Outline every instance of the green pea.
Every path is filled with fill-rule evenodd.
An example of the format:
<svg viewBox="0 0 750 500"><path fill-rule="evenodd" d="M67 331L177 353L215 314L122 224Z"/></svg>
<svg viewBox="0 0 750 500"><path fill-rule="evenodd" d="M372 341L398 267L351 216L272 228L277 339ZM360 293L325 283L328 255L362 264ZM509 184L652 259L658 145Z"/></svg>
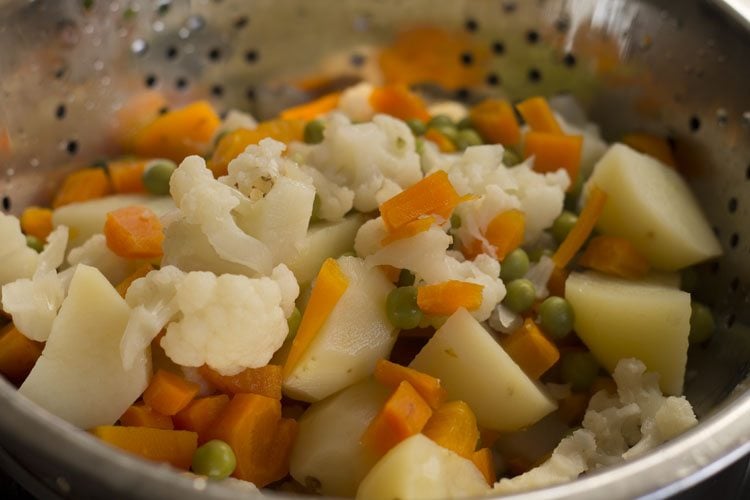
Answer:
<svg viewBox="0 0 750 500"><path fill-rule="evenodd" d="M715 321L711 310L703 304L693 301L691 305L690 330L689 335L689 342L692 344L698 344L707 341L712 335L715 329Z"/></svg>
<svg viewBox="0 0 750 500"><path fill-rule="evenodd" d="M450 220L451 228L454 229L458 229L460 228L462 223L461 219L459 215L454 213L453 215L452 213Z"/></svg>
<svg viewBox="0 0 750 500"><path fill-rule="evenodd" d="M430 127L436 130L455 144L457 140L458 136L458 131L456 127L452 125L448 126Z"/></svg>
<svg viewBox="0 0 750 500"><path fill-rule="evenodd" d="M539 311L539 317L541 326L545 333L555 339L561 339L567 335L573 328L574 320L574 312L568 301L561 297L551 296L544 300L540 306Z"/></svg>
<svg viewBox="0 0 750 500"><path fill-rule="evenodd" d="M305 126L303 134L304 142L308 144L317 144L321 143L324 139L325 124L319 120L313 120L308 122Z"/></svg>
<svg viewBox="0 0 750 500"><path fill-rule="evenodd" d="M530 264L529 258L526 252L521 248L517 248L508 254L502 262L500 276L504 282L509 282L523 277L528 271Z"/></svg>
<svg viewBox="0 0 750 500"><path fill-rule="evenodd" d="M223 479L230 476L234 471L236 467L236 458L232 449L226 442L219 440L212 440L207 442L196 450L194 454L191 467L193 472L197 474L206 476L212 479Z"/></svg>
<svg viewBox="0 0 750 500"><path fill-rule="evenodd" d="M176 168L175 163L168 160L159 160L151 162L147 165L143 173L142 180L145 187L150 194L161 195L165 195L169 194L169 185L171 176Z"/></svg>
<svg viewBox="0 0 750 500"><path fill-rule="evenodd" d="M558 243L562 243L565 239L570 231L577 222L578 218L574 213L568 211L564 211L554 220L552 228L552 233L555 239Z"/></svg>
<svg viewBox="0 0 750 500"><path fill-rule="evenodd" d="M455 128L456 126L453 120L447 115L440 114L433 117L429 120L427 124L427 128L437 128L439 129L443 127L448 127Z"/></svg>
<svg viewBox="0 0 750 500"><path fill-rule="evenodd" d="M681 273L680 286L681 289L688 292L693 292L697 288L698 282L698 275L696 270L692 266L687 268L683 269Z"/></svg>
<svg viewBox="0 0 750 500"><path fill-rule="evenodd" d="M459 130L469 129L473 127L470 117L467 116L458 121L456 125Z"/></svg>
<svg viewBox="0 0 750 500"><path fill-rule="evenodd" d="M296 306L288 318L287 317L288 331L287 340L292 339L295 337L301 321L302 316L300 311Z"/></svg>
<svg viewBox="0 0 750 500"><path fill-rule="evenodd" d="M527 279L521 278L512 281L506 285L506 295L503 301L504 305L513 311L520 314L530 309L535 301L536 293L533 283Z"/></svg>
<svg viewBox="0 0 750 500"><path fill-rule="evenodd" d="M392 324L396 327L402 329L409 329L416 328L423 318L423 314L417 304L417 288L413 286L408 286L393 289L387 297L386 306L387 315Z"/></svg>
<svg viewBox="0 0 750 500"><path fill-rule="evenodd" d="M503 157L502 161L505 166L508 167L514 166L520 164L522 161L521 157L514 151L506 147L503 152Z"/></svg>
<svg viewBox="0 0 750 500"><path fill-rule="evenodd" d="M589 352L577 351L571 351L564 354L561 361L561 375L564 382L570 384L573 391L586 391L591 387L598 375L600 367L593 355Z"/></svg>
<svg viewBox="0 0 750 500"><path fill-rule="evenodd" d="M38 238L34 236L30 235L26 235L26 243L28 247L33 249L38 252L41 252L44 248L44 243Z"/></svg>
<svg viewBox="0 0 750 500"><path fill-rule="evenodd" d="M528 251L528 256L531 262L538 262L544 256L551 257L553 254L552 250L547 248L539 247Z"/></svg>
<svg viewBox="0 0 750 500"><path fill-rule="evenodd" d="M455 143L457 148L460 150L464 150L468 147L475 146L483 144L482 139L476 131L472 129L464 129L457 132Z"/></svg>
<svg viewBox="0 0 750 500"><path fill-rule="evenodd" d="M407 126L411 129L412 133L416 136L421 136L427 131L427 127L423 120L416 119L410 119L406 121Z"/></svg>
<svg viewBox="0 0 750 500"><path fill-rule="evenodd" d="M420 137L417 137L415 141L415 151L418 155L422 155L424 151L424 139Z"/></svg>
<svg viewBox="0 0 750 500"><path fill-rule="evenodd" d="M398 280L397 285L399 287L404 287L411 286L415 283L415 278L414 274L407 269L401 269Z"/></svg>

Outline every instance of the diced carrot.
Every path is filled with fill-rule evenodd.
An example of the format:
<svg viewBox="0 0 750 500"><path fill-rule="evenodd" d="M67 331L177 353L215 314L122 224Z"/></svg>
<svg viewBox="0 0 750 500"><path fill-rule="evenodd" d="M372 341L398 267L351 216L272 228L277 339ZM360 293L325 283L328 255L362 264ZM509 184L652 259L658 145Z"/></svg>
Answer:
<svg viewBox="0 0 750 500"><path fill-rule="evenodd" d="M148 259L160 257L163 253L162 246L164 235L160 220L156 214L148 208L143 206L127 206L108 213L103 230L108 248L121 257L129 259Z"/></svg>
<svg viewBox="0 0 750 500"><path fill-rule="evenodd" d="M121 425L131 427L145 427L170 430L174 429L172 418L169 416L160 414L145 404L134 404L127 409L119 419Z"/></svg>
<svg viewBox="0 0 750 500"><path fill-rule="evenodd" d="M543 173L564 169L568 172L571 182L571 186L575 185L580 165L583 138L579 135L562 135L544 132L529 131L525 136L524 143L524 158L534 157L534 170Z"/></svg>
<svg viewBox="0 0 750 500"><path fill-rule="evenodd" d="M479 284L469 282L454 280L450 280L445 282L429 285L425 285L417 287L417 303L421 311L426 314L440 316L447 316L452 314L460 308L464 308L470 311L477 309L481 306L483 295L483 286Z"/></svg>
<svg viewBox="0 0 750 500"><path fill-rule="evenodd" d="M140 159L141 160L126 160L112 161L107 164L107 168L114 192L119 193L142 193L146 190L142 180L144 171L148 162L149 161Z"/></svg>
<svg viewBox="0 0 750 500"><path fill-rule="evenodd" d="M376 364L374 374L374 378L381 384L392 389L396 389L402 381L407 381L434 410L441 406L447 397L447 392L442 386L439 379L405 366L400 365L384 359L380 359Z"/></svg>
<svg viewBox="0 0 750 500"><path fill-rule="evenodd" d="M589 193L589 197L576 223L551 258L560 269L565 268L578 251L582 247L594 228L601 214L607 199L607 193L594 185Z"/></svg>
<svg viewBox="0 0 750 500"><path fill-rule="evenodd" d="M423 179L381 204L380 209L386 228L390 232L424 216L431 215L437 215L445 219L449 218L453 210L462 200L451 183L446 172L439 170Z"/></svg>
<svg viewBox="0 0 750 500"><path fill-rule="evenodd" d="M33 236L37 238L41 241L45 241L53 229L52 218L52 211L47 208L33 206L29 206L23 211L20 217L20 223L22 231L27 235Z"/></svg>
<svg viewBox="0 0 750 500"><path fill-rule="evenodd" d="M504 337L501 341L501 346L521 369L532 379L537 379L554 365L560 359L560 353L557 347L541 331L532 319L527 318L521 327L510 335Z"/></svg>
<svg viewBox="0 0 750 500"><path fill-rule="evenodd" d="M413 387L408 381L402 381L386 401L383 407L370 423L362 437L362 443L377 455L382 455L405 439L420 432L432 415L432 410L428 404Z"/></svg>
<svg viewBox="0 0 750 500"><path fill-rule="evenodd" d="M218 142L207 164L217 178L227 174L227 168L229 163L240 154L244 152L247 147L258 143L265 138L270 138L287 144L294 141L302 141L306 122L302 120L283 120L279 119L262 122L253 130L241 128L225 134Z"/></svg>
<svg viewBox="0 0 750 500"><path fill-rule="evenodd" d="M141 130L159 116L160 112L166 108L168 103L164 95L157 91L149 90L136 94L127 100L121 108L116 112L114 123L114 133L116 140L125 151L132 151L133 143L133 139L137 132Z"/></svg>
<svg viewBox="0 0 750 500"><path fill-rule="evenodd" d="M547 287L550 294L554 296L565 297L565 283L567 279L568 273L564 268L560 268L555 266L550 275L549 279L547 283Z"/></svg>
<svg viewBox="0 0 750 500"><path fill-rule="evenodd" d="M52 207L56 208L73 203L86 201L101 198L111 193L111 183L106 173L100 168L91 167L75 171L67 175L60 188L57 192L52 203Z"/></svg>
<svg viewBox="0 0 750 500"><path fill-rule="evenodd" d="M142 157L155 158L167 158L179 163L187 156L205 154L208 150L215 132L220 124L220 119L209 102L205 101L196 101L180 109L168 112L158 117L136 133L133 138L133 152Z"/></svg>
<svg viewBox="0 0 750 500"><path fill-rule="evenodd" d="M222 413L229 403L230 399L225 393L219 395L197 398L192 401L183 409L174 415L173 420L176 429L192 431L198 433L198 442L202 444L208 440L208 434L213 424Z"/></svg>
<svg viewBox="0 0 750 500"><path fill-rule="evenodd" d="M561 135L563 132L546 99L542 97L537 96L525 100L517 104L516 107L526 123L528 124L532 131Z"/></svg>
<svg viewBox="0 0 750 500"><path fill-rule="evenodd" d="M153 377L143 394L143 402L161 414L171 416L176 414L187 406L197 394L200 389L198 385L170 372L163 370L159 370Z"/></svg>
<svg viewBox="0 0 750 500"><path fill-rule="evenodd" d="M222 392L227 394L246 393L253 393L280 400L282 395L281 393L282 381L282 368L278 365L268 365L257 368L248 368L233 376L225 376L220 374L205 364L198 369L199 374L207 381L217 389Z"/></svg>
<svg viewBox="0 0 750 500"><path fill-rule="evenodd" d="M633 245L630 241L624 238L613 236L597 236L590 241L578 262L582 266L608 274L624 278L637 279L644 277L650 270L649 262Z"/></svg>
<svg viewBox="0 0 750 500"><path fill-rule="evenodd" d="M379 268L391 283L395 283L400 279L401 269L393 266L387 265L380 265Z"/></svg>
<svg viewBox="0 0 750 500"><path fill-rule="evenodd" d="M450 450L465 458L471 459L480 435L475 416L469 405L462 401L456 400L444 404L434 411L431 418L427 422L422 430L423 434L441 446Z"/></svg>
<svg viewBox="0 0 750 500"><path fill-rule="evenodd" d="M470 109L469 117L472 125L479 134L489 143L511 146L519 143L521 137L519 125L512 107L507 101L498 99L486 99Z"/></svg>
<svg viewBox="0 0 750 500"><path fill-rule="evenodd" d="M286 109L280 113L281 120L302 120L309 121L314 119L337 108L341 94L341 92L332 92L310 102Z"/></svg>
<svg viewBox="0 0 750 500"><path fill-rule="evenodd" d="M495 247L495 257L502 262L508 254L517 248L523 243L525 227L525 214L519 210L511 209L499 214L492 219L485 230L484 234L489 243Z"/></svg>
<svg viewBox="0 0 750 500"><path fill-rule="evenodd" d="M409 238L423 232L427 231L435 222L435 218L431 216L424 217L414 220L387 233L387 235L381 240L381 244L384 246L399 240Z"/></svg>
<svg viewBox="0 0 750 500"><path fill-rule="evenodd" d="M267 484L280 480L287 476L289 472L291 453L298 433L299 427L296 420L289 418L281 418L275 431L273 440L264 460L255 465L255 474L262 476L261 482Z"/></svg>
<svg viewBox="0 0 750 500"><path fill-rule="evenodd" d="M212 425L212 429L208 433L208 439L219 439L225 441L234 451L237 463L233 477L254 483L258 487L262 487L277 479L269 476L266 463L275 443L275 438L281 417L281 404L278 400L255 394L241 393L235 395L218 418Z"/></svg>
<svg viewBox="0 0 750 500"><path fill-rule="evenodd" d="M197 434L189 431L157 429L146 427L100 426L90 430L92 434L108 444L137 455L145 459L158 462L166 462L179 469L188 470L191 465L194 454L197 448Z"/></svg>
<svg viewBox="0 0 750 500"><path fill-rule="evenodd" d="M483 475L489 486L493 486L496 480L496 476L494 467L492 451L488 448L482 448L482 449L475 451L470 458L470 459Z"/></svg>
<svg viewBox="0 0 750 500"><path fill-rule="evenodd" d="M621 142L640 152L653 157L670 167L676 167L676 162L670 144L665 138L645 133L633 133L623 136Z"/></svg>
<svg viewBox="0 0 750 500"><path fill-rule="evenodd" d="M0 329L0 373L11 382L15 384L19 384L23 382L33 368L43 349L43 344L29 339L17 330L13 324L9 323Z"/></svg>
<svg viewBox="0 0 750 500"><path fill-rule="evenodd" d="M117 284L115 288L120 295L124 298L130 285L136 280L145 276L155 268L150 263L144 263L138 267L135 271L118 284Z"/></svg>
<svg viewBox="0 0 750 500"><path fill-rule="evenodd" d="M427 122L431 118L426 105L422 98L413 92L405 85L390 85L376 88L372 91L369 100L370 104L376 113L381 113L390 115L402 120L419 119Z"/></svg>
<svg viewBox="0 0 750 500"><path fill-rule="evenodd" d="M434 143L442 153L451 153L457 151L457 148L453 141L444 134L437 129L432 127L431 127L424 133L424 139L428 140Z"/></svg>
<svg viewBox="0 0 750 500"><path fill-rule="evenodd" d="M558 401L558 414L565 423L570 426L575 426L580 425L588 405L590 397L588 393L572 392L569 395Z"/></svg>
<svg viewBox="0 0 750 500"><path fill-rule="evenodd" d="M286 361L283 368L283 374L285 378L291 374L296 365L310 345L347 289L349 284L348 277L343 273L338 264L334 259L329 258L323 263L317 277L307 306L302 317L297 333L293 341Z"/></svg>

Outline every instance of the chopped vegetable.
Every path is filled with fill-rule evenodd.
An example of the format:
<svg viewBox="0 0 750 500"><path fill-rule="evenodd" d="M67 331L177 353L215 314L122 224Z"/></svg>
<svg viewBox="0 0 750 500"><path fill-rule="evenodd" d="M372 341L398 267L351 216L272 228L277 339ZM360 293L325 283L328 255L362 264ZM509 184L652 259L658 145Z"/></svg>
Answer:
<svg viewBox="0 0 750 500"><path fill-rule="evenodd" d="M427 216L409 222L387 233L386 237L381 240L381 244L384 246L399 240L409 238L415 235L428 230L435 222L435 218L432 216Z"/></svg>
<svg viewBox="0 0 750 500"><path fill-rule="evenodd" d="M42 242L46 240L53 228L52 219L52 210L45 208L32 206L25 208L20 217L21 230L28 236L33 236Z"/></svg>
<svg viewBox="0 0 750 500"><path fill-rule="evenodd" d="M92 429L91 433L98 438L111 445L149 460L160 462L166 462L179 469L188 470L197 447L197 434L189 431L157 429L144 427L99 426Z"/></svg>
<svg viewBox="0 0 750 500"><path fill-rule="evenodd" d="M441 385L439 379L410 368L382 359L376 363L374 374L374 378L380 383L392 389L397 389L401 382L408 381L411 385L433 409L440 408L447 396L445 389Z"/></svg>
<svg viewBox="0 0 750 500"><path fill-rule="evenodd" d="M489 486L493 486L496 481L496 475L493 460L493 456L492 451L488 448L482 448L482 449L475 451L470 458L473 463L482 474Z"/></svg>
<svg viewBox="0 0 750 500"><path fill-rule="evenodd" d="M501 265L501 272L500 276L504 282L509 282L518 279L523 278L529 270L530 262L528 255L522 248L516 248L516 249L507 254Z"/></svg>
<svg viewBox="0 0 750 500"><path fill-rule="evenodd" d="M514 112L511 105L505 100L486 99L479 104L471 108L470 113L471 124L482 137L489 143L511 146L518 144L521 138L520 129Z"/></svg>
<svg viewBox="0 0 750 500"><path fill-rule="evenodd" d="M315 100L294 107L288 108L280 113L279 117L283 120L304 120L306 121L313 120L337 108L341 94L339 91L324 95Z"/></svg>
<svg viewBox="0 0 750 500"><path fill-rule="evenodd" d="M114 193L141 193L145 192L146 188L143 181L143 173L148 162L144 160L137 159L135 160L124 159L117 161L111 161L107 163L107 170Z"/></svg>
<svg viewBox="0 0 750 500"><path fill-rule="evenodd" d="M649 261L626 239L614 236L597 236L590 241L578 262L581 266L623 278L636 279L644 278L650 269Z"/></svg>
<svg viewBox="0 0 750 500"><path fill-rule="evenodd" d="M143 206L129 206L108 213L104 227L104 232L106 239L107 247L118 256L129 259L148 259L160 257L162 253L162 243L164 239L161 222L154 212Z"/></svg>
<svg viewBox="0 0 750 500"><path fill-rule="evenodd" d="M168 195L170 191L170 179L177 166L173 162L166 160L157 160L148 163L142 173L142 183L148 192L155 195Z"/></svg>
<svg viewBox="0 0 750 500"><path fill-rule="evenodd" d="M133 139L138 132L158 117L161 111L167 108L168 102L161 92L153 90L148 90L137 93L128 99L115 114L115 134L117 140L124 150L130 151L132 148Z"/></svg>
<svg viewBox="0 0 750 500"><path fill-rule="evenodd" d="M10 381L15 384L21 384L34 366L42 351L42 344L29 339L18 331L12 323L9 323L0 330L0 373Z"/></svg>
<svg viewBox="0 0 750 500"><path fill-rule="evenodd" d="M146 427L160 429L170 430L174 429L172 417L159 413L150 407L144 404L134 404L127 409L119 419L120 425L131 427Z"/></svg>
<svg viewBox="0 0 750 500"><path fill-rule="evenodd" d="M55 208L70 204L104 197L112 192L112 187L109 179L106 173L100 168L87 168L72 172L66 176L61 187L58 190L52 202L52 207Z"/></svg>
<svg viewBox="0 0 750 500"><path fill-rule="evenodd" d="M573 329L574 321L574 312L568 301L560 296L551 296L544 300L539 308L539 318L540 324L545 333L554 339L558 340L563 338Z"/></svg>
<svg viewBox="0 0 750 500"><path fill-rule="evenodd" d="M419 136L424 135L427 131L427 126L424 121L416 118L410 119L405 121L405 122L415 136Z"/></svg>
<svg viewBox="0 0 750 500"><path fill-rule="evenodd" d="M201 443L208 441L207 437L212 428L213 424L223 412L225 408L229 403L230 399L226 394L224 394L193 399L187 406L172 417L176 429L192 431L198 433L198 442Z"/></svg>
<svg viewBox="0 0 750 500"><path fill-rule="evenodd" d="M470 407L464 401L450 401L437 408L422 429L422 433L440 445L452 451L465 458L471 459L479 437L479 431L477 427L476 418Z"/></svg>
<svg viewBox="0 0 750 500"><path fill-rule="evenodd" d="M454 280L444 282L431 285L422 285L417 288L417 303L422 312L429 315L446 316L450 315L460 308L464 308L470 311L474 310L480 307L482 303L484 286L476 283Z"/></svg>
<svg viewBox="0 0 750 500"><path fill-rule="evenodd" d="M594 185L589 193L589 197L577 221L564 240L552 257L557 267L562 268L566 267L570 261L584 244L586 240L593 230L603 210L608 197L606 193Z"/></svg>
<svg viewBox="0 0 750 500"><path fill-rule="evenodd" d="M199 386L165 370L159 370L154 376L148 386L143 395L143 401L149 406L163 415L174 415L186 407L193 399L197 394L199 390Z"/></svg>
<svg viewBox="0 0 750 500"><path fill-rule="evenodd" d="M579 135L573 136L531 131L524 136L524 158L534 157L534 170L542 173L553 172L560 169L566 169L573 186L578 177L578 172L580 167L583 137Z"/></svg>
<svg viewBox="0 0 750 500"><path fill-rule="evenodd" d="M589 390L599 374L600 366L594 357L590 352L582 351L569 351L563 354L561 361L561 374L563 381L571 385L571 388L576 391L585 391Z"/></svg>
<svg viewBox="0 0 750 500"><path fill-rule="evenodd" d="M527 318L520 329L508 336L502 339L501 344L505 350L530 378L537 379L551 368L560 359L560 353L556 346L543 334L531 319Z"/></svg>
<svg viewBox="0 0 750 500"><path fill-rule="evenodd" d="M429 128L423 135L424 139L428 140L437 145L439 150L443 153L451 153L456 151L457 147L447 134L446 134L444 129L442 130L435 128Z"/></svg>
<svg viewBox="0 0 750 500"><path fill-rule="evenodd" d="M512 311L519 314L525 312L531 308L534 303L536 296L536 291L532 282L525 278L521 278L512 281L506 285L506 295L503 300L503 304Z"/></svg>
<svg viewBox="0 0 750 500"><path fill-rule="evenodd" d="M155 268L150 263L144 263L137 268L134 272L127 276L124 280L117 284L115 288L121 297L125 297L130 286L136 280L144 277Z"/></svg>
<svg viewBox="0 0 750 500"><path fill-rule="evenodd" d="M563 132L546 99L538 96L524 100L515 106L532 131L558 135L562 135Z"/></svg>
<svg viewBox="0 0 750 500"><path fill-rule="evenodd" d="M44 248L44 242L40 240L34 236L28 235L24 238L26 238L26 245L40 254Z"/></svg>
<svg viewBox="0 0 750 500"><path fill-rule="evenodd" d="M196 449L191 465L191 469L195 474L203 475L215 480L229 477L235 470L237 463L235 455L231 447L223 441L219 440L211 440Z"/></svg>
<svg viewBox="0 0 750 500"><path fill-rule="evenodd" d="M514 209L502 212L493 218L488 225L485 231L485 237L490 244L495 247L495 256L502 262L509 253L519 247L523 241L525 228L525 216L523 212Z"/></svg>
<svg viewBox="0 0 750 500"><path fill-rule="evenodd" d="M199 373L203 378L220 391L227 394L246 393L253 393L276 399L281 399L282 372L281 366L276 365L268 365L257 368L248 368L235 375L229 376L222 375L206 365L199 368Z"/></svg>
<svg viewBox="0 0 750 500"><path fill-rule="evenodd" d="M419 96L414 93L405 85L392 85L388 86L375 88L371 94L369 102L375 112L387 114L403 120L414 119L419 119L425 122L430 121L430 115L424 102Z"/></svg>
<svg viewBox="0 0 750 500"><path fill-rule="evenodd" d="M695 301L691 301L691 308L689 342L692 344L698 344L706 341L713 335L715 328L715 321L711 311L707 306Z"/></svg>
<svg viewBox="0 0 750 500"><path fill-rule="evenodd" d="M417 327L423 319L423 313L418 304L418 291L416 287L412 286L394 288L387 296L386 307L386 312L391 323L396 327L400 329L412 329Z"/></svg>
<svg viewBox="0 0 750 500"><path fill-rule="evenodd" d="M570 211L564 210L554 221L551 230L551 232L558 244L562 243L578 221L578 216Z"/></svg>
<svg viewBox="0 0 750 500"><path fill-rule="evenodd" d="M477 146L483 144L482 139L476 131L471 129L464 129L458 131L454 142L458 150L462 151L469 147L473 146Z"/></svg>
<svg viewBox="0 0 750 500"><path fill-rule="evenodd" d="M311 120L305 125L304 132L304 142L308 144L317 144L321 143L324 139L325 124L319 120Z"/></svg>
<svg viewBox="0 0 750 500"><path fill-rule="evenodd" d="M648 155L660 161L664 164L671 167L675 167L676 163L671 147L667 139L647 133L630 133L622 137L621 142L629 146L637 151Z"/></svg>

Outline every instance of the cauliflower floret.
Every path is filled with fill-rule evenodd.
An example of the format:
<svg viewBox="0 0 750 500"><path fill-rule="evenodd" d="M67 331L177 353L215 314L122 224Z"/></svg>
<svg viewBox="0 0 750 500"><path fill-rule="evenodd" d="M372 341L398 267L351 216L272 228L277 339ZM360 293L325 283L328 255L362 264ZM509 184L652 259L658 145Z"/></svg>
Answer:
<svg viewBox="0 0 750 500"><path fill-rule="evenodd" d="M370 103L370 97L374 89L373 85L367 82L363 82L345 89L339 98L338 109L348 117L353 122L363 122L370 121L373 117L375 112Z"/></svg>
<svg viewBox="0 0 750 500"><path fill-rule="evenodd" d="M106 237L102 234L97 234L92 236L80 246L70 250L67 259L69 265L73 267L79 264L85 264L96 268L114 285L118 284L135 271L139 264L138 260L125 259L114 254L106 245Z"/></svg>
<svg viewBox="0 0 750 500"><path fill-rule="evenodd" d="M307 166L301 166L302 170L312 178L318 197L319 203L317 216L321 219L329 221L334 221L341 220L352 209L354 200L354 192L346 186L341 186L330 180L322 173L317 169Z"/></svg>
<svg viewBox="0 0 750 500"><path fill-rule="evenodd" d="M33 275L36 268L39 255L36 251L27 246L25 237L21 230L19 219L13 216L0 213L0 238L4 243L0 252L0 260L2 264L0 267L0 286L7 284L22 278L29 278Z"/></svg>
<svg viewBox="0 0 750 500"><path fill-rule="evenodd" d="M228 113L217 129L214 137L218 137L221 135L241 128L249 130L254 130L257 126L257 121L253 116L245 112L232 109Z"/></svg>

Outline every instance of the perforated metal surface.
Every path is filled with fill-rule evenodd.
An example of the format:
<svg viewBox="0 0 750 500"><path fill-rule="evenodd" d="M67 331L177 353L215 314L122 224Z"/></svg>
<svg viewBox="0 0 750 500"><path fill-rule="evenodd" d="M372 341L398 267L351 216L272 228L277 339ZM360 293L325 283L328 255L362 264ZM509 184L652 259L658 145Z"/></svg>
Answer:
<svg viewBox="0 0 750 500"><path fill-rule="evenodd" d="M18 1L0 1L0 145L0 185L4 210L16 213L30 202L44 202L64 171L114 153L110 119L128 96L147 87L162 90L173 107L201 97L211 99L221 111L239 107L265 117L295 96L286 83L312 72L371 78L373 71L373 48L390 42L403 27L432 24L466 32L476 43L482 54L461 54L464 64L476 64L486 56L481 86L456 90L456 98L472 100L478 94L498 93L516 99L535 94L573 93L611 140L627 131L642 130L668 134L673 140L678 161L700 199L726 252L723 258L702 268L699 297L713 305L722 327L709 345L691 350L686 393L701 416L718 413L700 428L713 440L708 450L690 448L674 454L691 457L666 476L647 475L628 481L625 467L595 475L622 497L646 493L687 476L718 457L741 449L747 439L739 432L720 438L714 435L740 412L750 421L749 403L742 390L726 398L747 375L750 359L747 294L750 283L750 105L747 34L706 3L698 1L550 0L503 1L303 0ZM18 446L34 450L36 468L51 463L86 482L86 471L70 472L70 460L62 460L41 444L0 415L0 431ZM23 414L36 415L4 385L1 395ZM98 445L77 436L67 443L79 453L90 453ZM96 478L97 487L118 489L124 485ZM97 454L109 467L116 461L103 451ZM169 476L163 492L175 487L176 478ZM157 474L142 479L147 483L160 480ZM139 464L125 463L140 474Z"/></svg>

